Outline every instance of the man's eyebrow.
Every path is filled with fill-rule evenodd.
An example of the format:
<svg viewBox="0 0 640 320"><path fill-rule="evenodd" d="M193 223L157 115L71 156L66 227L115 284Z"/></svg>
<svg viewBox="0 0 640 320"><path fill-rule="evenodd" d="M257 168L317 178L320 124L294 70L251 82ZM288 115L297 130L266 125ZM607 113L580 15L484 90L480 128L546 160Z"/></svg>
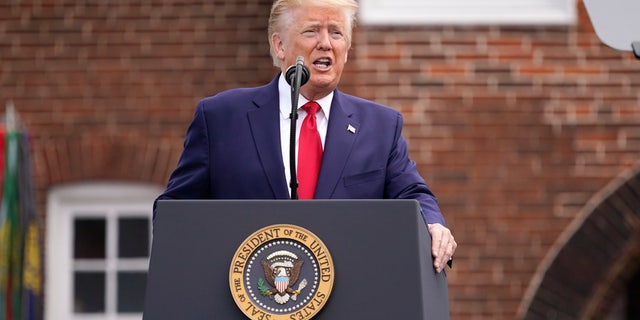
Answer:
<svg viewBox="0 0 640 320"><path fill-rule="evenodd" d="M304 24L303 25L304 28L318 28L322 27L323 24L321 22L317 21L311 21ZM329 21L327 25L332 28L343 28L342 24L340 22L336 21Z"/></svg>
<svg viewBox="0 0 640 320"><path fill-rule="evenodd" d="M303 25L304 28L312 28L310 27L316 28L321 26L321 23L317 21L311 21L304 24Z"/></svg>

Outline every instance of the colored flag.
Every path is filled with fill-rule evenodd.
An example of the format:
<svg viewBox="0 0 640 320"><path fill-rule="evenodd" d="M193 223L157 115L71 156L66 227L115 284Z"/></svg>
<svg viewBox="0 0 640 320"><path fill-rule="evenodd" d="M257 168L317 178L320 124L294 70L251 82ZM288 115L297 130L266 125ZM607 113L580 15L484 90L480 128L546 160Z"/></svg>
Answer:
<svg viewBox="0 0 640 320"><path fill-rule="evenodd" d="M8 121L5 129L0 128L0 169L2 179L0 185L1 204L0 209L0 320L35 320L42 319L41 311L41 288L42 272L40 238L40 224L37 217L33 192L30 147L28 135L16 129L13 108L8 108L6 117L14 121Z"/></svg>

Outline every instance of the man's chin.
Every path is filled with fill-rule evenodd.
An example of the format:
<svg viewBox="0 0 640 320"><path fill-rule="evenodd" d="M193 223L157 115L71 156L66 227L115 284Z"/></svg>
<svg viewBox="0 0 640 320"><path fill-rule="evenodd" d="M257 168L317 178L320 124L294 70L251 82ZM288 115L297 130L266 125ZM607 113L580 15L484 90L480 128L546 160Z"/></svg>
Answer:
<svg viewBox="0 0 640 320"><path fill-rule="evenodd" d="M322 98L326 96L331 92L337 87L337 83L329 82L321 82L311 81L304 85L301 89L303 96L310 100L317 100Z"/></svg>
<svg viewBox="0 0 640 320"><path fill-rule="evenodd" d="M308 85L319 89L327 90L333 90L338 85L339 79L332 75L317 75L317 74L312 76L308 83Z"/></svg>

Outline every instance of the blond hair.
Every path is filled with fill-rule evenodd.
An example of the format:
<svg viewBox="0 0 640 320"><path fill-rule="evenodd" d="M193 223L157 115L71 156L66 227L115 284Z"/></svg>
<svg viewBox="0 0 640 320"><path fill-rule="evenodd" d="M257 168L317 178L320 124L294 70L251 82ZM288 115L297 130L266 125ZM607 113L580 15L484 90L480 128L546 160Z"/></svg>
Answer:
<svg viewBox="0 0 640 320"><path fill-rule="evenodd" d="M303 5L307 5L323 7L330 7L337 8L343 11L347 25L345 37L349 48L351 46L352 32L356 22L356 16L358 8L358 3L354 0L276 0L272 6L268 24L268 36L270 48L270 53L272 57L274 66L281 67L281 62L277 57L271 42L272 35L285 29L291 18L288 13L292 9Z"/></svg>

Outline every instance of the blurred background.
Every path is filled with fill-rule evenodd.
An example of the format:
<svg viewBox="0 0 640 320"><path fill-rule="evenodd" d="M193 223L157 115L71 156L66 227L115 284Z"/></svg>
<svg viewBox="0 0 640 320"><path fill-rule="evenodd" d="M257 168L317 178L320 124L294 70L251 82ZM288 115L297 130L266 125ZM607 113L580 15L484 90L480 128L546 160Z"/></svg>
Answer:
<svg viewBox="0 0 640 320"><path fill-rule="evenodd" d="M453 269L448 271L451 319L640 319L640 62L630 53L607 48L597 37L581 0L453 1L362 1L359 20L340 90L388 105L403 113L410 154L436 196L459 245ZM271 65L266 27L272 1L166 0L128 1L7 0L0 3L0 102L6 106L2 135L6 136L0 252L0 309L7 319L32 316L36 319L140 319L151 239L151 202L163 189L181 153L183 138L198 100L226 89L267 84L279 71ZM20 174L31 178L28 186L13 183ZM20 217L10 210L18 194ZM21 157L9 156L22 149Z"/></svg>

